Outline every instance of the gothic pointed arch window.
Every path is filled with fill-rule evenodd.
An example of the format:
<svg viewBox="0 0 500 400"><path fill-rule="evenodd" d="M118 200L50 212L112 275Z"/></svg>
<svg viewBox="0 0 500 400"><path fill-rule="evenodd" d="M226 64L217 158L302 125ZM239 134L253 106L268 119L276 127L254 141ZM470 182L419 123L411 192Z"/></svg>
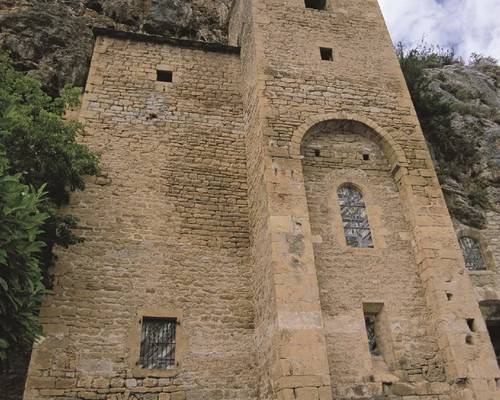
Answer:
<svg viewBox="0 0 500 400"><path fill-rule="evenodd" d="M343 185L337 190L339 201L342 220L346 241L348 246L352 247L369 248L373 248L373 242L367 214L366 207L362 194L358 189L351 185Z"/></svg>
<svg viewBox="0 0 500 400"><path fill-rule="evenodd" d="M463 236L459 238L459 243L462 250L465 262L466 268L471 271L477 271L486 270L486 263L482 254L479 242L473 238L468 236Z"/></svg>

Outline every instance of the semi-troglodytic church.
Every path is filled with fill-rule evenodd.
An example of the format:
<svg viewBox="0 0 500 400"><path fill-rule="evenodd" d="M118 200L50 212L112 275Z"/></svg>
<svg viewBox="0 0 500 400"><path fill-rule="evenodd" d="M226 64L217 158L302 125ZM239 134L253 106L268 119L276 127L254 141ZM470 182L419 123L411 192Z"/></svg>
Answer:
<svg viewBox="0 0 500 400"><path fill-rule="evenodd" d="M34 346L24 399L189 400L500 400L500 373L495 353L500 354L500 279L495 265L500 243L488 243L476 231L458 230L450 218L434 168L388 33L376 0L235 0L229 20L229 46L98 29L90 71L78 118L87 126L83 142L102 155L102 174L88 180L86 191L71 196L70 211L81 219L78 233L86 241L68 250L59 248L53 293L45 300L41 313L45 334Z"/></svg>

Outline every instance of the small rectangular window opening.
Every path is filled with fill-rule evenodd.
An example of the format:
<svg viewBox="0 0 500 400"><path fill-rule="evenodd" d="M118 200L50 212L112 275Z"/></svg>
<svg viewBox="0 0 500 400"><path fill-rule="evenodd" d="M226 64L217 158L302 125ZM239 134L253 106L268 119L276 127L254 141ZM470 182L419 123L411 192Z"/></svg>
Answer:
<svg viewBox="0 0 500 400"><path fill-rule="evenodd" d="M315 157L320 157L321 153L320 149L314 149L314 153Z"/></svg>
<svg viewBox="0 0 500 400"><path fill-rule="evenodd" d="M333 52L332 48L330 48L320 47L320 49L321 59L325 61L333 61Z"/></svg>
<svg viewBox="0 0 500 400"><path fill-rule="evenodd" d="M381 354L379 346L377 341L376 328L376 314L365 314L365 325L367 334L370 353L374 356L380 356Z"/></svg>
<svg viewBox="0 0 500 400"><path fill-rule="evenodd" d="M326 8L326 0L304 0L305 4L305 7L310 9L325 10Z"/></svg>
<svg viewBox="0 0 500 400"><path fill-rule="evenodd" d="M325 10L326 8L326 0L304 0L304 2L306 6L306 8L312 8L316 10Z"/></svg>
<svg viewBox="0 0 500 400"><path fill-rule="evenodd" d="M363 155L363 159L364 161L368 161L370 159L370 155L366 153L364 154Z"/></svg>
<svg viewBox="0 0 500 400"><path fill-rule="evenodd" d="M163 370L175 368L176 331L177 322L176 318L162 318L144 317L142 321L142 327L139 364L141 368L152 369L159 369Z"/></svg>
<svg viewBox="0 0 500 400"><path fill-rule="evenodd" d="M166 82L172 82L173 80L173 72L171 71L161 70L157 70L157 81Z"/></svg>

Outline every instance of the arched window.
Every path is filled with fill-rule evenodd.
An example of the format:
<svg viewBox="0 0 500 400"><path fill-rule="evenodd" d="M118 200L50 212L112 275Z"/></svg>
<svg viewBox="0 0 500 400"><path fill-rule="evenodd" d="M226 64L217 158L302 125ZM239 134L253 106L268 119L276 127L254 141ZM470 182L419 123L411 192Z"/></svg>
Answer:
<svg viewBox="0 0 500 400"><path fill-rule="evenodd" d="M359 190L351 186L347 185L339 188L338 193L345 236L348 246L355 247L369 248L373 247L372 237L365 205L362 195Z"/></svg>
<svg viewBox="0 0 500 400"><path fill-rule="evenodd" d="M478 241L470 237L466 236L462 236L459 240L460 247L461 247L463 252L466 268L471 271L486 270L486 264L483 257Z"/></svg>

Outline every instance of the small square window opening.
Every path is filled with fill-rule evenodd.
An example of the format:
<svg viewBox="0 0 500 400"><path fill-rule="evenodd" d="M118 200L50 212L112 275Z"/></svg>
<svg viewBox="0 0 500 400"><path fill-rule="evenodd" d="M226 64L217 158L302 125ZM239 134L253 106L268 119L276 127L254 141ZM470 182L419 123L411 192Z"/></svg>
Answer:
<svg viewBox="0 0 500 400"><path fill-rule="evenodd" d="M320 157L321 153L320 149L314 149L314 153L315 157Z"/></svg>
<svg viewBox="0 0 500 400"><path fill-rule="evenodd" d="M325 61L333 61L333 52L332 48L328 48L320 47L320 49L321 59Z"/></svg>
<svg viewBox="0 0 500 400"><path fill-rule="evenodd" d="M161 70L157 70L157 81L164 82L172 82L173 80L173 72L171 71Z"/></svg>
<svg viewBox="0 0 500 400"><path fill-rule="evenodd" d="M165 318L143 317L142 326L139 364L141 368L166 370L175 368L176 332L176 328L177 322L176 318Z"/></svg>
<svg viewBox="0 0 500 400"><path fill-rule="evenodd" d="M325 10L326 8L326 0L304 0L305 4L305 7L310 9Z"/></svg>
<svg viewBox="0 0 500 400"><path fill-rule="evenodd" d="M370 155L365 153L364 155L363 153L363 160L366 161L370 160Z"/></svg>

